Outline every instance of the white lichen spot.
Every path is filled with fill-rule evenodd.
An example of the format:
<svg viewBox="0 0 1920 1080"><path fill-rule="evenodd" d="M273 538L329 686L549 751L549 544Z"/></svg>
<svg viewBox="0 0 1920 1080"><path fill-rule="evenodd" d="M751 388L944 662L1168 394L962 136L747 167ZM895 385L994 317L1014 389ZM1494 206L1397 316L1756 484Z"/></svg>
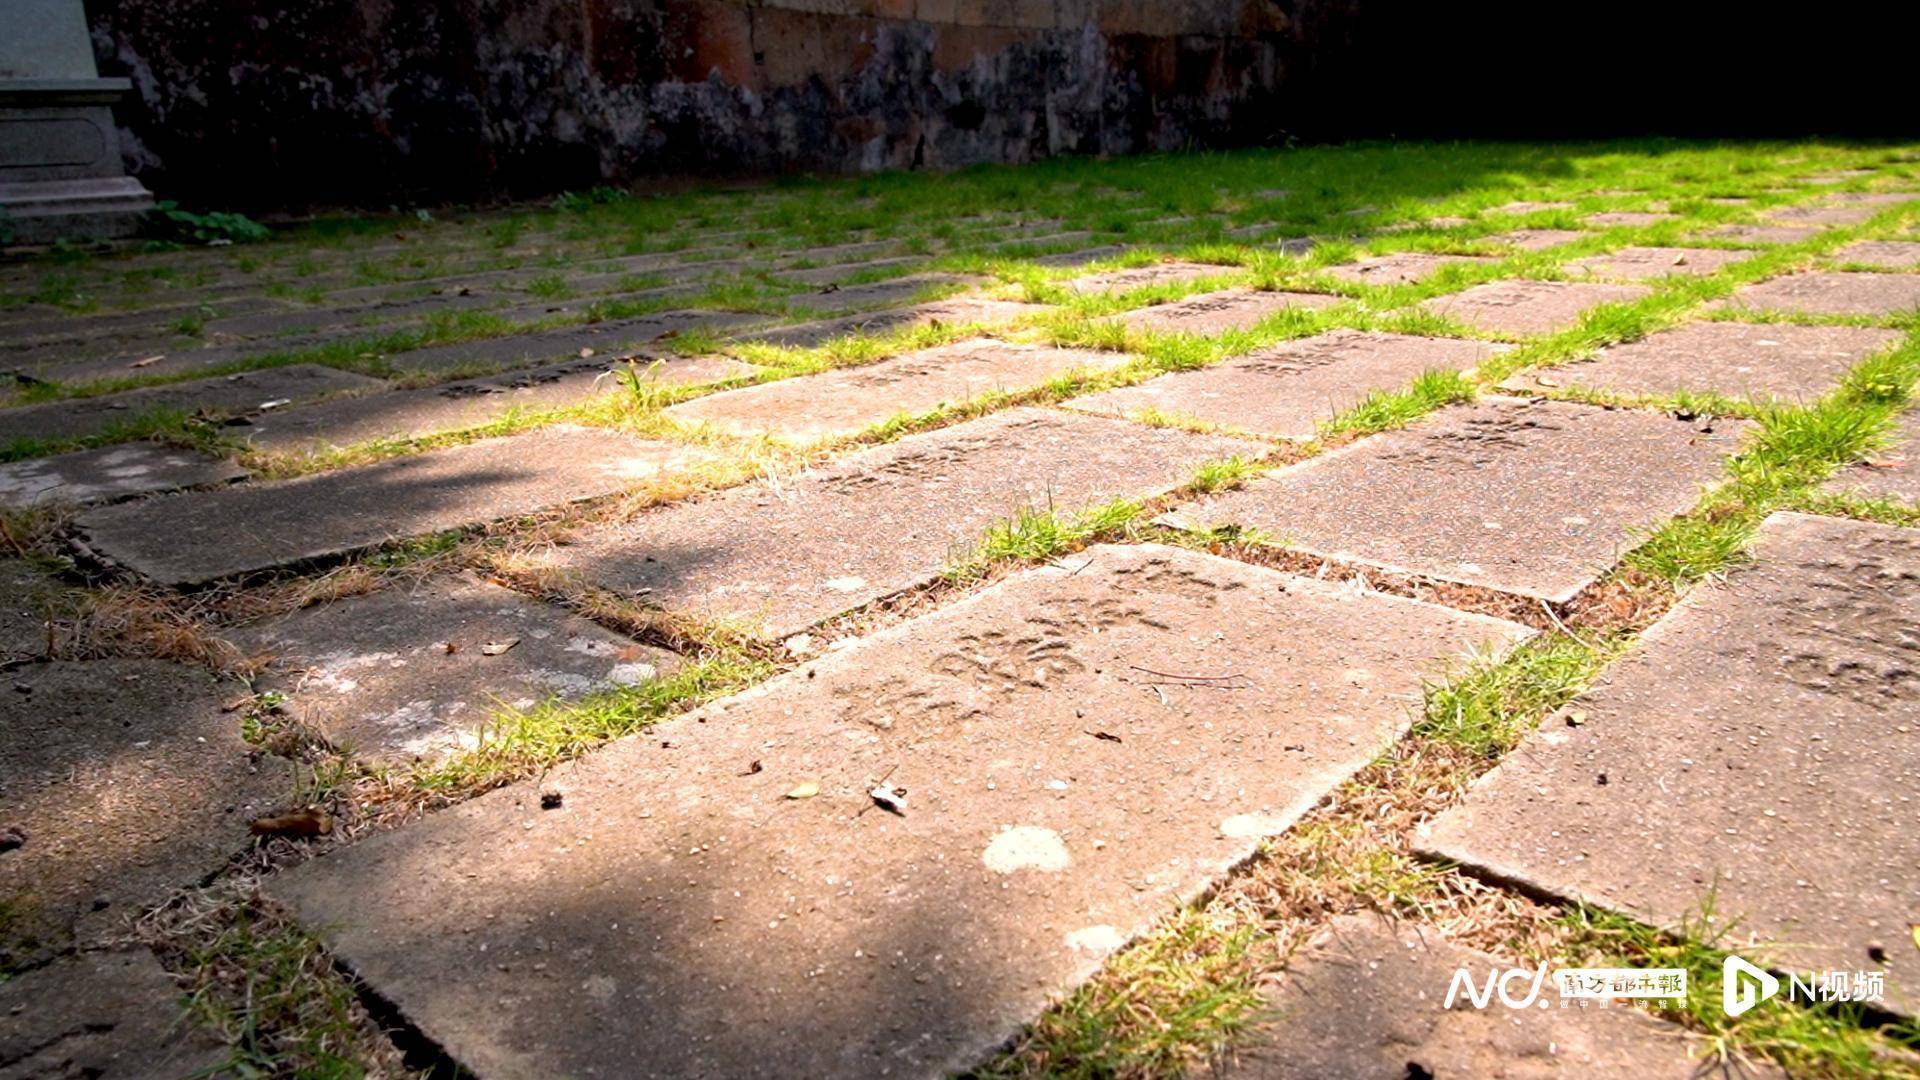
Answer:
<svg viewBox="0 0 1920 1080"><path fill-rule="evenodd" d="M631 662L614 666L608 673L608 680L618 686L636 686L656 678L658 674L657 668L651 664L640 662Z"/></svg>
<svg viewBox="0 0 1920 1080"><path fill-rule="evenodd" d="M1010 874L1023 869L1057 872L1067 869L1072 861L1063 840L1055 830L1034 826L1016 826L1005 829L993 838L984 852L983 861L989 869L1002 874Z"/></svg>
<svg viewBox="0 0 1920 1080"><path fill-rule="evenodd" d="M610 1001L616 993L617 983L612 977L602 974L598 974L589 977L582 983L582 988L588 996L597 1002L604 1003Z"/></svg>
<svg viewBox="0 0 1920 1080"><path fill-rule="evenodd" d="M1118 950L1127 942L1124 936L1117 928L1110 925L1099 924L1072 931L1066 935L1066 942L1070 948L1095 953L1108 953Z"/></svg>
<svg viewBox="0 0 1920 1080"><path fill-rule="evenodd" d="M852 592L866 586L866 579L855 576L849 576L824 580L821 585L830 591L843 592Z"/></svg>

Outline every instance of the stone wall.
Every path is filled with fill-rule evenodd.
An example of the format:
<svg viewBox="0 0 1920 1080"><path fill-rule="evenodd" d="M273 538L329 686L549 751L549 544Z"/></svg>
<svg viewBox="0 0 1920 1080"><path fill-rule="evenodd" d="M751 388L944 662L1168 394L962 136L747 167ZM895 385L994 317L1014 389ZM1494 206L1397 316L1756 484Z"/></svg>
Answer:
<svg viewBox="0 0 1920 1080"><path fill-rule="evenodd" d="M89 13L101 72L133 79L136 99L118 109L130 168L164 196L202 204L258 206L534 193L656 175L949 168L982 162L1021 162L1056 154L1111 154L1194 145L1250 145L1282 138L1316 68L1340 51L1356 0L285 0L240 5L220 0L90 0Z"/></svg>

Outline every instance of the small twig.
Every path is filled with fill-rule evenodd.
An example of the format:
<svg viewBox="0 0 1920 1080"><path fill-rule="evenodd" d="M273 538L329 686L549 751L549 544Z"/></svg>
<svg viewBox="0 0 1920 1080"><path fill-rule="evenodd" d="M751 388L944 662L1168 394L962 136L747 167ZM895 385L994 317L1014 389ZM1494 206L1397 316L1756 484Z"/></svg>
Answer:
<svg viewBox="0 0 1920 1080"><path fill-rule="evenodd" d="M1247 678L1243 673L1229 673L1218 675L1192 675L1164 672L1138 665L1129 664L1130 669L1163 678L1191 682L1219 682L1243 678Z"/></svg>

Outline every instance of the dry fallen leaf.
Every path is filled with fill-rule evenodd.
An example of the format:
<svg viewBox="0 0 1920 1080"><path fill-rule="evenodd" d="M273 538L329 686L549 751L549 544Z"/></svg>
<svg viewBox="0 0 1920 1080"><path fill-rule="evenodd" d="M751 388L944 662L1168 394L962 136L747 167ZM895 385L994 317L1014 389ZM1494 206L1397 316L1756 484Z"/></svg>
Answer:
<svg viewBox="0 0 1920 1080"><path fill-rule="evenodd" d="M483 656L497 656L505 653L513 648L519 643L520 639L516 638L506 638L483 643L479 649Z"/></svg>
<svg viewBox="0 0 1920 1080"><path fill-rule="evenodd" d="M165 358L163 354L159 354L140 359L133 362L128 365L129 368L142 368L153 364Z"/></svg>
<svg viewBox="0 0 1920 1080"><path fill-rule="evenodd" d="M786 793L785 797L788 799L799 800L812 798L819 793L819 785L811 780L798 785Z"/></svg>
<svg viewBox="0 0 1920 1080"><path fill-rule="evenodd" d="M331 834L334 825L333 818L323 810L309 807L295 810L285 814L263 817L250 822L250 831L253 835L267 837L311 837Z"/></svg>

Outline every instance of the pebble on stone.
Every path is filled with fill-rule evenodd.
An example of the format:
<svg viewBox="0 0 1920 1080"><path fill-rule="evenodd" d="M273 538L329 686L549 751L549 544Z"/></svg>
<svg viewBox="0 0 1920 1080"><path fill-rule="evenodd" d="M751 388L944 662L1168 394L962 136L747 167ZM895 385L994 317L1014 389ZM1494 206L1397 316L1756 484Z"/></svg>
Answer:
<svg viewBox="0 0 1920 1080"><path fill-rule="evenodd" d="M1301 441L1314 438L1319 424L1358 404L1374 391L1401 389L1424 371L1472 368L1506 347L1492 343L1339 329L1309 338L1293 340L1201 368L1162 376L1134 385L1067 401L1064 408L1113 416L1137 416L1150 411L1262 435Z"/></svg>
<svg viewBox="0 0 1920 1080"><path fill-rule="evenodd" d="M212 1033L195 1026L186 1014L185 995L149 952L131 949L82 952L0 982L0 1075L12 1080L61 1080L84 1077L88 1080L146 1080L217 1075L228 1060L227 1050Z"/></svg>
<svg viewBox="0 0 1920 1080"><path fill-rule="evenodd" d="M170 495L89 511L76 521L92 551L165 585L188 585L350 553L396 539L479 525L614 493L706 456L701 450L655 441L641 441L610 431L561 425L289 480Z"/></svg>
<svg viewBox="0 0 1920 1080"><path fill-rule="evenodd" d="M1354 264L1334 267L1327 271L1331 276L1346 281L1374 285L1407 284L1420 282L1453 265L1493 265L1501 261L1495 258L1452 255L1440 255L1416 252L1401 252L1364 259Z"/></svg>
<svg viewBox="0 0 1920 1080"><path fill-rule="evenodd" d="M1252 460L1268 449L1259 443L1032 408L1018 408L868 450L781 484L757 484L647 511L631 522L588 530L554 553L554 563L600 587L704 619L725 621L779 640L815 622L931 580L988 527L1034 508L1066 513L1116 498L1157 495L1184 483L1201 463L1237 456Z"/></svg>
<svg viewBox="0 0 1920 1080"><path fill-rule="evenodd" d="M282 408L340 393L380 389L384 384L378 380L320 365L300 364L136 389L113 394L53 401L0 410L0 427L8 438L52 441L78 439L101 434L157 413L206 414L217 416L244 416L272 408Z"/></svg>
<svg viewBox="0 0 1920 1080"><path fill-rule="evenodd" d="M679 666L675 654L627 640L588 621L491 584L454 577L319 605L227 636L248 655L270 655L272 661L257 685L286 693L290 714L313 732L366 758L431 758L474 745L483 728L509 710L524 710L549 701L572 701L600 691L640 685ZM502 652L485 647L513 643Z"/></svg>
<svg viewBox="0 0 1920 1080"><path fill-rule="evenodd" d="M1899 332L1873 328L1808 326L1707 321L1658 332L1640 341L1607 347L1592 360L1559 365L1514 376L1503 385L1517 391L1569 386L1592 388L1630 396L1705 392L1752 400L1809 400L1827 394L1859 361L1900 341Z"/></svg>
<svg viewBox="0 0 1920 1080"><path fill-rule="evenodd" d="M1370 437L1182 510L1181 516L1207 525L1257 527L1308 553L1557 601L1569 600L1635 544L1637 533L1693 506L1706 485L1720 481L1722 459L1735 450L1750 424L1729 420L1683 422L1656 413L1488 397L1477 403L1447 408L1405 428Z"/></svg>
<svg viewBox="0 0 1920 1080"><path fill-rule="evenodd" d="M1222 836L1216 823L1232 814L1267 813L1281 830L1378 753L1413 720L1422 682L1471 647L1497 649L1527 632L1503 622L1156 545L1100 546L1020 575L807 664L760 687L557 768L546 777L449 808L269 879L265 887L413 1025L476 1075L934 1076L969 1068L1093 971L1107 955L1253 854L1259 838ZM904 816L875 807L868 792L881 782L909 794ZM1012 827L1018 858L985 860ZM543 790L564 793L560 809L537 809ZM821 789L809 800L784 797L806 781Z"/></svg>
<svg viewBox="0 0 1920 1080"><path fill-rule="evenodd" d="M1920 681L1913 662L1915 624L1920 624L1920 533L1878 524L1783 513L1770 516L1755 539L1754 565L1698 587L1644 636L1634 653L1608 667L1599 685L1568 706L1586 714L1578 727L1552 717L1432 826L1422 849L1549 894L1626 912L1666 928L1710 913L1717 945L1753 961L1795 971L1886 970L1886 1008L1912 1015L1920 1002L1920 961L1908 939L1920 883L1920 831L1913 828L1912 793L1920 788Z"/></svg>
<svg viewBox="0 0 1920 1080"><path fill-rule="evenodd" d="M1211 335L1234 329L1251 329L1276 312L1296 308L1323 308L1341 302L1342 297L1327 294L1243 289L1231 289L1219 292L1195 295L1175 302L1150 306L1112 317L1134 330L1155 332Z"/></svg>
<svg viewBox="0 0 1920 1080"><path fill-rule="evenodd" d="M1644 286L1550 281L1512 280L1481 284L1456 293L1430 299L1421 305L1424 310L1457 319L1481 330L1521 336L1547 334L1574 326L1586 310L1602 305L1637 300L1651 292Z"/></svg>
<svg viewBox="0 0 1920 1080"><path fill-rule="evenodd" d="M1656 279L1672 275L1699 276L1710 275L1729 265L1752 257L1748 251L1705 248L1651 247L1627 247L1608 253L1569 262L1564 269L1602 277L1635 281Z"/></svg>
<svg viewBox="0 0 1920 1080"><path fill-rule="evenodd" d="M19 509L59 505L73 506L118 500L144 494L228 483L246 477L246 471L233 463L194 451L143 443L134 443L0 464L0 508Z"/></svg>
<svg viewBox="0 0 1920 1080"><path fill-rule="evenodd" d="M1728 303L1735 308L1820 315L1892 315L1920 310L1920 275L1910 274L1836 271L1814 271L1781 276L1741 288Z"/></svg>

